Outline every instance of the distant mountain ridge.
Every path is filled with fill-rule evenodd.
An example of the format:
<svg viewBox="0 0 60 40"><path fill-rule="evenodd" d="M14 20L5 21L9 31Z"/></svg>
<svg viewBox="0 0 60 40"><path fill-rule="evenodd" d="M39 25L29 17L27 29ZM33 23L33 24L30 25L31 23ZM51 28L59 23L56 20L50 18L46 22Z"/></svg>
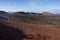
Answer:
<svg viewBox="0 0 60 40"><path fill-rule="evenodd" d="M23 22L31 23L44 24L51 24L56 25L56 24L60 25L60 16L59 15L47 12L38 13L30 12L13 12L10 14L9 12L1 11L0 12L0 21L1 19L4 20L14 21Z"/></svg>
<svg viewBox="0 0 60 40"><path fill-rule="evenodd" d="M4 11L0 11L0 19L4 19L7 20L8 19L7 16L8 18L8 13Z"/></svg>
<svg viewBox="0 0 60 40"><path fill-rule="evenodd" d="M18 14L27 15L38 15L36 16L40 15L51 16L55 15L55 14L47 12L38 13L30 12L14 12L14 14Z"/></svg>
<svg viewBox="0 0 60 40"><path fill-rule="evenodd" d="M4 11L0 11L0 14L8 14L8 13Z"/></svg>
<svg viewBox="0 0 60 40"><path fill-rule="evenodd" d="M40 15L51 16L55 15L55 14L47 12L38 13L30 12L11 12L11 14L17 14L28 15ZM0 11L0 15L3 15L1 14L5 15L10 14L10 12Z"/></svg>

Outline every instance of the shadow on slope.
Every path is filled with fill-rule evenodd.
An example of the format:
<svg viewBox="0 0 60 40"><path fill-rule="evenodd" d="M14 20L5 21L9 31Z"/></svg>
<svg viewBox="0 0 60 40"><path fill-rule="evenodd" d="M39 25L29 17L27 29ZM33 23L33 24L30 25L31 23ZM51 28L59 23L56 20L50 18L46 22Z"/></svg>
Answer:
<svg viewBox="0 0 60 40"><path fill-rule="evenodd" d="M1 22L0 25L0 40L22 40L25 36L24 32L21 31L23 30L19 30L10 26L2 24Z"/></svg>

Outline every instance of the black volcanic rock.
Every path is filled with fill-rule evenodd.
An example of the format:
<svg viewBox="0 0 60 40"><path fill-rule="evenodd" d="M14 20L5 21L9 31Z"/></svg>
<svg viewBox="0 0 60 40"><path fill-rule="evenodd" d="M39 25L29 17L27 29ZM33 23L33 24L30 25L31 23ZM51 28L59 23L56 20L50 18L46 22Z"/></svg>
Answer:
<svg viewBox="0 0 60 40"><path fill-rule="evenodd" d="M11 26L10 26L0 23L0 40L22 40L25 36L24 32L21 31L23 30L17 30L19 29L14 28Z"/></svg>

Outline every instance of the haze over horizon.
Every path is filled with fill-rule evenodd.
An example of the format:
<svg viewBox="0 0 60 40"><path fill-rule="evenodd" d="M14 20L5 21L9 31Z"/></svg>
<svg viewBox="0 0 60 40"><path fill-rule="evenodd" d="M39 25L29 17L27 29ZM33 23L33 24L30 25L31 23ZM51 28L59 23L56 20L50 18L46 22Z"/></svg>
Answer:
<svg viewBox="0 0 60 40"><path fill-rule="evenodd" d="M0 10L3 10L8 12L9 11L20 11L33 12L45 12L43 11L52 12L58 12L59 14L60 10L60 0L0 0Z"/></svg>

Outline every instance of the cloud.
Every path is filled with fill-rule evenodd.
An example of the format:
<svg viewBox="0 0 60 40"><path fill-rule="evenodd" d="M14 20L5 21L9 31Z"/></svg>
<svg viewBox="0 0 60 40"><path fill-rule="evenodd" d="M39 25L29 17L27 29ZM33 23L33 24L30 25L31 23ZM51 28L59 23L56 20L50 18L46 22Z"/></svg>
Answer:
<svg viewBox="0 0 60 40"><path fill-rule="evenodd" d="M32 6L37 6L39 4L36 2L29 2L29 4L27 5Z"/></svg>
<svg viewBox="0 0 60 40"><path fill-rule="evenodd" d="M28 4L31 6L36 6L41 3L49 1L47 0L30 0L30 2Z"/></svg>

